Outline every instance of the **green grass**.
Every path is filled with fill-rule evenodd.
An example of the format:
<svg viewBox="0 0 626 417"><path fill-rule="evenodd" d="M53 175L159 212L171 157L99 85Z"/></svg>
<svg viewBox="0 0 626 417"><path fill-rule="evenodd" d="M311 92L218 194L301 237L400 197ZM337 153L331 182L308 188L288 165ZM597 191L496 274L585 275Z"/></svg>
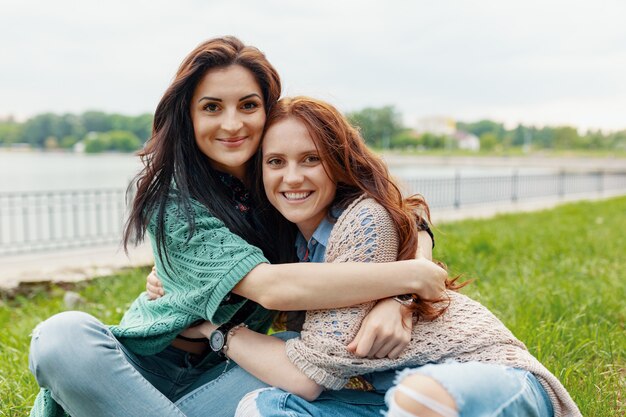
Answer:
<svg viewBox="0 0 626 417"><path fill-rule="evenodd" d="M145 289L145 278L150 268L123 271L115 276L102 278L69 286L36 286L26 289L19 296L8 300L4 295L0 302L0 384L0 416L27 416L39 389L37 384L28 370L28 353L31 330L39 323L52 315L65 310L63 298L66 288L70 287L74 291L79 292L86 302L76 308L94 315L106 323L118 323L126 309L139 293Z"/></svg>
<svg viewBox="0 0 626 417"><path fill-rule="evenodd" d="M550 211L502 216L489 220L456 222L442 225L436 230L437 242L435 257L446 261L452 273L475 279L464 291L492 309L528 347L565 385L585 416L623 416L626 409L624 394L626 373L626 332L624 328L626 311L626 197L600 202L571 204ZM29 333L38 322L63 309L63 287L34 287L12 300L2 298L0 305L0 416L26 416L38 389L27 367ZM74 288L88 301L80 308L107 322L117 322L128 305L144 287L147 269L139 269L81 284Z"/></svg>
<svg viewBox="0 0 626 417"><path fill-rule="evenodd" d="M452 273L462 273L464 277L477 279L463 291L484 303L524 342L532 353L561 380L579 406L584 416L621 416L625 415L626 341L625 321L626 312L626 198L622 197L602 202L572 204L539 213L508 215L481 221L465 221L442 225L439 229L435 257L445 260Z"/></svg>

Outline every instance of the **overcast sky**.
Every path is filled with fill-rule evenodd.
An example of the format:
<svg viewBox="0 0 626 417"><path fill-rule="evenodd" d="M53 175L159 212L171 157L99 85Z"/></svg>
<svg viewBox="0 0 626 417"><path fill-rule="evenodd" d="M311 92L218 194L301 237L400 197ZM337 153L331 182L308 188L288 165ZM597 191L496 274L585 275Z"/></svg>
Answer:
<svg viewBox="0 0 626 417"><path fill-rule="evenodd" d="M41 112L76 113L91 109L135 115L153 110L184 56L203 39L230 33L263 50L282 76L285 95L306 94L330 101L346 112L369 106L395 105L409 125L420 117L443 115L467 121L489 118L513 126L520 122L527 124L567 124L583 128L626 129L626 0L318 0L314 1L112 0L0 0L0 116L13 115L22 119Z"/></svg>

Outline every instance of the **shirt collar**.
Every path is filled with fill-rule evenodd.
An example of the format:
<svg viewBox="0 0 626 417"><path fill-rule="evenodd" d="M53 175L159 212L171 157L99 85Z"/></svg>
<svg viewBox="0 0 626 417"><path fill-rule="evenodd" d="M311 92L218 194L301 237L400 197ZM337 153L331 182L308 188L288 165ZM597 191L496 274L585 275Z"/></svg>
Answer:
<svg viewBox="0 0 626 417"><path fill-rule="evenodd" d="M338 218L344 210L333 208L332 211L333 220L331 221L328 216L325 216L313 233L311 239L307 242L304 236L299 232L298 232L295 243L297 255L300 261L304 261L304 260L316 262L322 262L332 229L335 225L334 219Z"/></svg>

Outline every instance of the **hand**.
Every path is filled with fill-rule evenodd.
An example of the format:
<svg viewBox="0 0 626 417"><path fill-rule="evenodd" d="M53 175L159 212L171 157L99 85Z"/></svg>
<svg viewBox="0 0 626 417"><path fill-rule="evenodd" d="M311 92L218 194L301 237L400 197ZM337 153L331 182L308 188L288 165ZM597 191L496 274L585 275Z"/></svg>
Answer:
<svg viewBox="0 0 626 417"><path fill-rule="evenodd" d="M211 333L219 327L216 325L208 321L204 321L204 322L196 326L188 328L181 332L180 335L190 338L209 338Z"/></svg>
<svg viewBox="0 0 626 417"><path fill-rule="evenodd" d="M417 284L415 293L419 295L422 299L429 300L433 300L441 298L446 288L445 283L449 276L446 270L418 253L417 259L408 261L410 265L412 274L417 278L416 284Z"/></svg>
<svg viewBox="0 0 626 417"><path fill-rule="evenodd" d="M151 273L147 276L146 281L146 289L149 300L154 300L159 298L165 294L163 287L161 282L156 274L156 268L153 266Z"/></svg>
<svg viewBox="0 0 626 417"><path fill-rule="evenodd" d="M393 299L389 298L378 302L364 319L354 340L346 348L359 357L380 358L387 357L393 360L399 356L410 342L413 324L412 312L404 306Z"/></svg>

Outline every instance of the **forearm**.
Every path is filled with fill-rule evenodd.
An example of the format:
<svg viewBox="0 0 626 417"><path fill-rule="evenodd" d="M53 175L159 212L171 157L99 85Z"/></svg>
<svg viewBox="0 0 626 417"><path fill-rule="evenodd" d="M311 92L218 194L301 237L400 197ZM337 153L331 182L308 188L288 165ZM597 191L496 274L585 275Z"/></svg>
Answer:
<svg viewBox="0 0 626 417"><path fill-rule="evenodd" d="M278 338L258 333L245 328L240 328L228 340L228 348L226 354L241 367L262 381L272 386L280 388L302 397L309 401L315 400L324 389L307 377L290 361L286 354L285 342Z"/></svg>
<svg viewBox="0 0 626 417"><path fill-rule="evenodd" d="M233 292L253 300L270 309L281 310L311 310L344 307L400 294L415 293L420 294L428 280L442 280L442 272L427 264L425 258L422 262L414 260L375 264L371 263L328 263L314 264L308 263L275 265L263 264L256 267L234 288Z"/></svg>
<svg viewBox="0 0 626 417"><path fill-rule="evenodd" d="M433 241L430 235L425 231L419 231L418 234L418 245L416 253L416 256L421 256L427 259L432 261L432 257Z"/></svg>

